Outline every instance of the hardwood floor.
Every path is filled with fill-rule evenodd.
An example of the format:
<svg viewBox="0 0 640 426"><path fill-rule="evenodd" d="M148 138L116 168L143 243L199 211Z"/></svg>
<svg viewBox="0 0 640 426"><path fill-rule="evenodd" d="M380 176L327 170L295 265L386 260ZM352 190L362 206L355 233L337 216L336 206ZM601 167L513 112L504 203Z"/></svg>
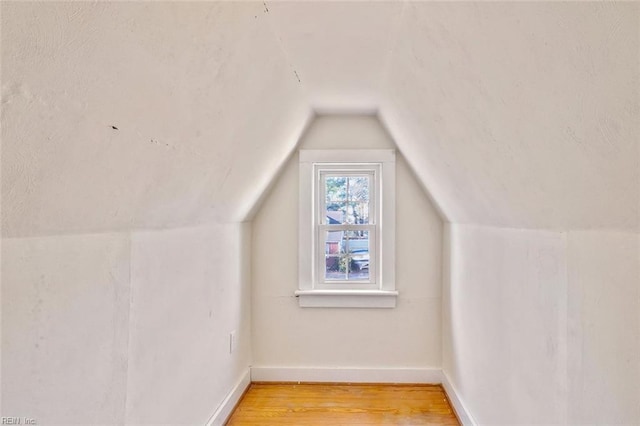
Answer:
<svg viewBox="0 0 640 426"><path fill-rule="evenodd" d="M290 425L330 425L334 426L347 425L460 425L440 385L335 384L260 383L252 383L238 405L227 423L228 426L258 425L263 426Z"/></svg>

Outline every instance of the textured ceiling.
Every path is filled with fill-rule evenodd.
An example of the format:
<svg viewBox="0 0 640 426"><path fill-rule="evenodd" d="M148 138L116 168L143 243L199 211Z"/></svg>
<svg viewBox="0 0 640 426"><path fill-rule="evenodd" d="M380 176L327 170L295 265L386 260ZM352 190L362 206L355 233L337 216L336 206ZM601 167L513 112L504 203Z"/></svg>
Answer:
<svg viewBox="0 0 640 426"><path fill-rule="evenodd" d="M376 111L449 221L508 227L638 229L640 222L640 5L631 3L460 3L356 2L22 3L2 2L2 234L6 237L184 226L211 221L243 221L292 149L313 111Z"/></svg>

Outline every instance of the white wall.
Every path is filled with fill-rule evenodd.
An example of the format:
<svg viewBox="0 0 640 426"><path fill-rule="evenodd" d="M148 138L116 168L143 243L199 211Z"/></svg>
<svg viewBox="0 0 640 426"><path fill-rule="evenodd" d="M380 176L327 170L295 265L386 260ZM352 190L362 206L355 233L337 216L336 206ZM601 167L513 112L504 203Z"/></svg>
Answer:
<svg viewBox="0 0 640 426"><path fill-rule="evenodd" d="M234 224L211 227L134 233L132 238L131 309L131 336L127 396L126 419L128 424L204 424L241 376L245 373L250 362L249 259L248 244L250 240L249 225ZM238 347L232 355L229 350L229 333L235 330Z"/></svg>
<svg viewBox="0 0 640 426"><path fill-rule="evenodd" d="M401 154L397 159L397 252L396 285L400 294L396 309L344 309L300 308L293 292L298 288L297 273L298 239L298 158L295 154L289 161L253 220L252 261L252 320L254 365L261 367L439 367L441 363L441 284L442 222L409 169ZM374 117L339 117L326 116L317 118L302 139L301 148L390 148L393 143Z"/></svg>
<svg viewBox="0 0 640 426"><path fill-rule="evenodd" d="M569 281L568 328L569 420L571 424L640 424L640 234L600 231L573 231L568 233L568 275Z"/></svg>
<svg viewBox="0 0 640 426"><path fill-rule="evenodd" d="M637 234L600 231L571 231L566 233L532 230L514 230L462 225L447 225L446 238L451 249L448 261L443 301L444 321L444 369L474 418L481 424L638 424L640 420L640 316L640 272Z"/></svg>
<svg viewBox="0 0 640 426"><path fill-rule="evenodd" d="M26 416L36 419L39 425L58 424L123 424L125 417L125 394L127 383L127 359L129 338L130 260L130 242L127 234L103 234L74 236L2 240L2 416Z"/></svg>
<svg viewBox="0 0 640 426"><path fill-rule="evenodd" d="M2 416L33 416L39 425L62 424L204 424L247 369L250 362L249 297L249 257L250 225L231 224L163 231L2 240L2 307L3 323L2 346ZM236 329L238 347L232 356L229 352L229 333Z"/></svg>

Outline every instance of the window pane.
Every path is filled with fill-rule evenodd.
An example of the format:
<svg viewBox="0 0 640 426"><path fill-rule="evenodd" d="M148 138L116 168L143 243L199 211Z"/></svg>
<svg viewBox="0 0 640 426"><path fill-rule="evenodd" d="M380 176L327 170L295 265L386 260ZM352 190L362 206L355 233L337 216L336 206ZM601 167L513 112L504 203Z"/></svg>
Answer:
<svg viewBox="0 0 640 426"><path fill-rule="evenodd" d="M369 231L365 230L357 231L349 230L351 231L325 231L325 248L324 259L325 257L324 273L326 281L365 281L369 279L369 254L370 250Z"/></svg>
<svg viewBox="0 0 640 426"><path fill-rule="evenodd" d="M347 216L347 209L348 205L347 201L348 187L347 188L348 181L347 177L339 176L326 176L324 181L326 195L325 200L326 207L325 218L327 224L344 224Z"/></svg>
<svg viewBox="0 0 640 426"><path fill-rule="evenodd" d="M369 218L370 186L370 180L369 176L353 176L348 178L347 185L348 192L347 197L349 203L347 210L350 219L349 223L360 224L369 224Z"/></svg>
<svg viewBox="0 0 640 426"><path fill-rule="evenodd" d="M348 198L353 201L360 202L369 203L369 176L359 176L357 177L349 177L348 180Z"/></svg>
<svg viewBox="0 0 640 426"><path fill-rule="evenodd" d="M325 219L325 223L330 224L369 224L370 196L370 190L371 180L369 175L363 176L325 176L325 202L326 206Z"/></svg>
<svg viewBox="0 0 640 426"><path fill-rule="evenodd" d="M326 203L329 204L334 202L347 201L347 178L343 176L327 176L325 179L325 185Z"/></svg>
<svg viewBox="0 0 640 426"><path fill-rule="evenodd" d="M346 208L347 214L347 218L351 221L347 223L356 224L369 224L369 204L350 201L348 206Z"/></svg>
<svg viewBox="0 0 640 426"><path fill-rule="evenodd" d="M346 236L347 242L347 252L349 257L348 280L369 280L370 250L369 231L348 231Z"/></svg>
<svg viewBox="0 0 640 426"><path fill-rule="evenodd" d="M335 202L331 203L327 203L326 208L326 224L345 224L347 219L348 206L347 202Z"/></svg>
<svg viewBox="0 0 640 426"><path fill-rule="evenodd" d="M328 254L336 255L345 253L346 247L343 241L344 237L344 231L326 231L325 240L325 254L330 255Z"/></svg>
<svg viewBox="0 0 640 426"><path fill-rule="evenodd" d="M347 264L348 256L345 254L341 255L325 255L325 280L329 281L332 280L344 281L347 280Z"/></svg>

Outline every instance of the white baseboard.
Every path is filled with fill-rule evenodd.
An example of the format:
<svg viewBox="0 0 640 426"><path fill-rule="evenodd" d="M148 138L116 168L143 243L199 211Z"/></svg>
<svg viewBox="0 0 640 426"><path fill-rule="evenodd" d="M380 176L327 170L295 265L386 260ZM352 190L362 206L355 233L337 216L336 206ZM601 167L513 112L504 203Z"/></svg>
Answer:
<svg viewBox="0 0 640 426"><path fill-rule="evenodd" d="M442 383L442 370L437 368L317 368L295 367L269 367L251 366L251 380L271 382L275 381L298 382L323 382L366 383L430 383L437 384Z"/></svg>
<svg viewBox="0 0 640 426"><path fill-rule="evenodd" d="M460 398L458 393L455 388L452 384L446 372L441 371L442 377L442 385L448 397L451 404L455 410L458 417L463 426L476 426L477 424L467 409L465 405Z"/></svg>
<svg viewBox="0 0 640 426"><path fill-rule="evenodd" d="M236 384L234 387L223 401L207 423L206 426L222 426L227 421L238 402L251 382L251 372L248 368L247 370Z"/></svg>

